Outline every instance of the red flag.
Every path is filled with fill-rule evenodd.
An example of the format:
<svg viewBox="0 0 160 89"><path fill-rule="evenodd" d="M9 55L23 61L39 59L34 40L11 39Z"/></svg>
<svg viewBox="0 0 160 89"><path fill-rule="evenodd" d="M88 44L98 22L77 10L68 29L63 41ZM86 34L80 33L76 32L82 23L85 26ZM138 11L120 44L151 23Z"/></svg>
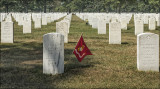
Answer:
<svg viewBox="0 0 160 89"><path fill-rule="evenodd" d="M74 53L77 58L80 63L86 55L92 55L92 54L86 45L84 41L82 35L80 39L78 42L76 47L75 48L73 53Z"/></svg>

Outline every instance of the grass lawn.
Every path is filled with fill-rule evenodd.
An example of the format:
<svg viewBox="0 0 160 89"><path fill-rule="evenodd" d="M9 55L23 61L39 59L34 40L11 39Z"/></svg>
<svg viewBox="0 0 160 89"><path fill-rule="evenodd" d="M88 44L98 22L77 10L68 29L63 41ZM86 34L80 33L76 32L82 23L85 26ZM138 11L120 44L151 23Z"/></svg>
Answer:
<svg viewBox="0 0 160 89"><path fill-rule="evenodd" d="M48 24L47 26L44 26L40 29L34 29L34 24L32 23L32 34L23 34L22 26L18 26L16 22L14 22L14 44L0 44L1 53L0 68L0 88L27 88L31 89L42 88L125 88L123 89L132 88L158 88L160 84L160 74L156 72L143 72L137 70L137 58L136 54L137 48L137 38L134 34L134 27L133 18L128 26L128 30L122 30L122 45L109 45L109 25L107 24L107 35L98 35L97 29L92 29L91 26L85 24L85 22L79 19L77 16L73 15L70 29L69 38L69 43L65 45L65 68L63 74L55 75L47 75L43 74L43 68L42 64L43 56L43 45L42 38L44 34L52 32L56 32L56 21ZM72 53L76 45L76 44L80 37L83 31L84 40L89 48L93 54L92 56L86 56L81 63L77 60L74 54ZM145 25L145 32L150 32L155 33L160 35L160 27L153 31L148 31L148 25Z"/></svg>

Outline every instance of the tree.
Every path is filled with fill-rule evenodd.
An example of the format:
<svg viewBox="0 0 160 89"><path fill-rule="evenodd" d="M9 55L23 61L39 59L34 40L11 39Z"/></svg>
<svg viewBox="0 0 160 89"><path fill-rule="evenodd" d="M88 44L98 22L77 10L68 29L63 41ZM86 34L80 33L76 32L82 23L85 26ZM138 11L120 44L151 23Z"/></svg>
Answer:
<svg viewBox="0 0 160 89"><path fill-rule="evenodd" d="M28 13L28 8L29 6L28 5L32 2L34 1L31 0L19 0L21 4L25 9L25 12Z"/></svg>
<svg viewBox="0 0 160 89"><path fill-rule="evenodd" d="M10 1L12 0L1 0L1 4L3 8L4 5L5 9L5 12L8 13L9 12L9 8L10 6L14 6L16 3L16 1L14 0Z"/></svg>
<svg viewBox="0 0 160 89"><path fill-rule="evenodd" d="M70 12L105 12L119 12L117 13L126 12L153 12L155 13L160 12L160 0L0 0L0 11L5 12L3 11L7 12L12 11L25 12L27 13L28 11L37 12L41 12L43 11L45 13L49 11L49 12L60 11L66 12L67 10L70 14Z"/></svg>

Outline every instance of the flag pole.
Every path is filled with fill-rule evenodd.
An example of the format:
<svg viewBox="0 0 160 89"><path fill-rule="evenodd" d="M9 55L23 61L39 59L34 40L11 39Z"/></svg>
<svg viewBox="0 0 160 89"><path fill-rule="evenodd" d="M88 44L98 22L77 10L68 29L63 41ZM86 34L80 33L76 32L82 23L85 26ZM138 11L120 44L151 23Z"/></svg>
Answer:
<svg viewBox="0 0 160 89"><path fill-rule="evenodd" d="M83 33L83 31L81 34L82 37Z"/></svg>

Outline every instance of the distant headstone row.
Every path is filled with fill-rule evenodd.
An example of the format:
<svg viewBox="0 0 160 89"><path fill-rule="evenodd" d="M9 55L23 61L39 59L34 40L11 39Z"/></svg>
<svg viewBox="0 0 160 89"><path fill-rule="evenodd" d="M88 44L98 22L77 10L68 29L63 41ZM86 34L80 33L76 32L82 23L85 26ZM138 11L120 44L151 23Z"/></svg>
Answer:
<svg viewBox="0 0 160 89"><path fill-rule="evenodd" d="M101 27L100 23L101 24L108 24L116 22L119 22L121 25L121 29L123 30L127 30L127 23L128 25L130 21L133 15L134 15L135 32L135 35L138 35L139 33L143 33L144 24L148 24L149 26L149 30L155 30L156 28L156 26L160 26L160 14L150 13L139 14L129 13L124 13L120 14L112 13L107 14L105 13L77 13L75 14L83 20L85 21L89 21L88 22L92 27L93 28L98 29L98 34L105 34L107 33L101 29L107 30L105 28ZM136 28L140 27L141 28L140 31ZM103 31L103 33L101 32ZM139 23L141 24L138 24Z"/></svg>
<svg viewBox="0 0 160 89"><path fill-rule="evenodd" d="M92 26L92 28L98 29L98 34L106 34L106 24L109 24L109 44L121 44L121 29L123 30L127 30L127 23L128 25L130 21L133 15L134 15L135 34L136 36L137 34L137 66L138 70L143 71L155 71L159 72L159 35L151 33L144 33L144 24L148 24L149 30L155 30L156 28L156 26L160 26L160 14L149 13L143 14L114 14L96 13L77 13L75 14L83 20L86 21Z"/></svg>
<svg viewBox="0 0 160 89"><path fill-rule="evenodd" d="M160 14L149 13L141 14L125 13L120 14L112 13L107 14L105 13L76 13L76 15L80 18L85 21L89 21L88 22L92 27L93 28L98 29L98 34L106 34L106 24L109 24L109 44L121 44L121 29L123 30L127 30L127 24L129 24L132 17L134 14L134 21L135 31L135 35L136 35L140 34L144 32L144 24L149 24L149 30L155 30L156 28L156 22L158 27L159 25L160 27Z"/></svg>
<svg viewBox="0 0 160 89"><path fill-rule="evenodd" d="M14 30L12 18L13 17L18 24L19 26L23 26L23 34L30 33L32 32L32 19L34 23L34 27L37 28L41 28L41 25L47 25L47 23L49 23L54 22L54 21L59 19L67 15L67 13L45 13L47 14L43 13L8 13L10 14L4 13L2 13L0 14L1 18L0 16L1 20L0 18L1 26L1 43L13 43L14 41ZM47 20L44 20L45 19Z"/></svg>

